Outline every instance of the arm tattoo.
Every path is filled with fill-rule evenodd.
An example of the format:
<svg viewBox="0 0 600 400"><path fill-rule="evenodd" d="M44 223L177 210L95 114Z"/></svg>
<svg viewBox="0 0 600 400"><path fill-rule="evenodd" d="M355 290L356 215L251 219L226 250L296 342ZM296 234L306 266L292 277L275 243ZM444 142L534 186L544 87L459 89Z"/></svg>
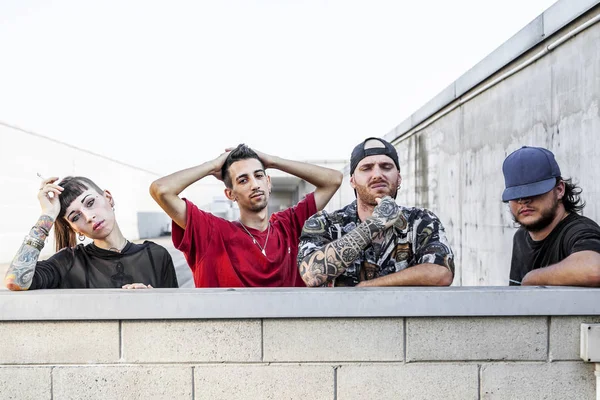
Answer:
<svg viewBox="0 0 600 400"><path fill-rule="evenodd" d="M23 243L18 251L6 273L4 282L6 287L11 290L27 290L31 285L33 278L36 264L40 254L38 249L30 245ZM41 240L45 240L53 223L53 219L46 215L42 215L36 224L32 228L29 235Z"/></svg>
<svg viewBox="0 0 600 400"><path fill-rule="evenodd" d="M384 229L385 225L381 218L371 217L360 224L352 231L341 238L334 241L308 255L301 261L300 268L301 275L308 286L320 286L342 274L346 269L360 254L363 249L367 247L378 233Z"/></svg>

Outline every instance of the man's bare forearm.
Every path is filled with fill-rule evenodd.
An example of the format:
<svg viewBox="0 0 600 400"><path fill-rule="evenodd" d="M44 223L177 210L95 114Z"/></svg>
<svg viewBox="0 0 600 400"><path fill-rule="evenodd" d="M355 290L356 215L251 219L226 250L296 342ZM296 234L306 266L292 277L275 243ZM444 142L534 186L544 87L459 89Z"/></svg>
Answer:
<svg viewBox="0 0 600 400"><path fill-rule="evenodd" d="M194 167L188 168L171 174L158 179L152 183L150 190L151 194L156 200L159 195L166 194L178 195L185 189L197 181L205 177L214 173L216 169L214 161L209 161Z"/></svg>
<svg viewBox="0 0 600 400"><path fill-rule="evenodd" d="M271 164L266 168L274 168L288 173L306 181L318 188L322 188L335 186L336 188L340 185L343 177L342 173L336 170L304 162L289 160L278 157L273 157Z"/></svg>
<svg viewBox="0 0 600 400"><path fill-rule="evenodd" d="M27 290L30 288L39 256L40 250L34 246L26 243L23 243L12 261L10 266L6 273L4 281L7 288L14 291ZM42 215L34 226L29 232L29 236L43 243L47 237L54 221L53 218L47 215Z"/></svg>
<svg viewBox="0 0 600 400"><path fill-rule="evenodd" d="M600 286L600 254L594 251L589 250L573 253L560 262L546 267L532 270L523 278L522 285L546 285L559 286L563 285L570 286L581 286L596 287Z"/></svg>
<svg viewBox="0 0 600 400"><path fill-rule="evenodd" d="M394 273L373 279L360 282L357 286L366 287L401 286L448 286L452 283L453 275L449 268L440 265L424 263L416 265Z"/></svg>
<svg viewBox="0 0 600 400"><path fill-rule="evenodd" d="M385 226L384 222L377 218L370 218L360 224L352 231L341 238L326 245L321 249L313 252L304 258L301 262L299 267L301 276L307 286L320 286L342 274L347 268L371 242L374 237L384 230Z"/></svg>

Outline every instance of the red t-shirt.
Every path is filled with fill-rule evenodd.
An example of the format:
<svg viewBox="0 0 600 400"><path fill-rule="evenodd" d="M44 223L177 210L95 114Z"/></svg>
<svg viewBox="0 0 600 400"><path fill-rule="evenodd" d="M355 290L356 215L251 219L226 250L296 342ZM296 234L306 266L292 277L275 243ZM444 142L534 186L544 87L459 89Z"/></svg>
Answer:
<svg viewBox="0 0 600 400"><path fill-rule="evenodd" d="M297 256L299 237L305 221L317 211L313 192L295 206L273 214L270 218L271 229L266 247L266 258L238 221L231 222L198 209L193 203L186 199L187 211L185 230L173 222L172 227L172 239L176 248L183 252L192 271L196 287L282 287L305 286L297 269ZM262 232L246 227L262 247L265 242L268 230Z"/></svg>

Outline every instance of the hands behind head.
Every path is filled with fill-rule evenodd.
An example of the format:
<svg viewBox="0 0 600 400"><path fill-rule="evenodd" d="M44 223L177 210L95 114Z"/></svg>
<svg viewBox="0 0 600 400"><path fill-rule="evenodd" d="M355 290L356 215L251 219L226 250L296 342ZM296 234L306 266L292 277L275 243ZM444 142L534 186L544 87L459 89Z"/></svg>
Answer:
<svg viewBox="0 0 600 400"><path fill-rule="evenodd" d="M47 215L55 220L60 212L60 204L58 196L65 190L54 182L58 181L58 177L51 177L46 179L41 182L39 191L37 196L41 206L43 215Z"/></svg>
<svg viewBox="0 0 600 400"><path fill-rule="evenodd" d="M132 284L127 284L122 286L122 289L150 289L154 288L150 285L146 285L141 283L134 283Z"/></svg>
<svg viewBox="0 0 600 400"><path fill-rule="evenodd" d="M376 198L377 205L373 211L372 217L379 219L384 225L385 229L386 229L394 225L394 224L398 219L400 215L400 209L396 203L394 199L389 196L386 196L382 198Z"/></svg>
<svg viewBox="0 0 600 400"><path fill-rule="evenodd" d="M223 153L219 156L213 161L213 170L211 174L217 179L222 181L223 179L222 175L221 170L229 154L234 148L229 147L227 148L226 148L224 153Z"/></svg>

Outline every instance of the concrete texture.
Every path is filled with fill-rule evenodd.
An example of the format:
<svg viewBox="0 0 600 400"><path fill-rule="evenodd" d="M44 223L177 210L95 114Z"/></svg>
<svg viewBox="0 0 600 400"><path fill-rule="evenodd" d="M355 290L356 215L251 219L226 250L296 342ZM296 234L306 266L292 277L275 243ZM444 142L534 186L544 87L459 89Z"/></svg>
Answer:
<svg viewBox="0 0 600 400"><path fill-rule="evenodd" d="M600 315L600 291L592 288L552 287L473 287L323 288L250 288L126 290L120 289L74 289L21 292L0 291L0 321L33 320L146 320L275 318L333 318L377 317L496 316Z"/></svg>
<svg viewBox="0 0 600 400"><path fill-rule="evenodd" d="M192 399L192 368L188 366L135 366L95 366L55 367L53 371L53 399L70 400L86 399L111 400L119 400L123 399L134 400L153 400Z"/></svg>
<svg viewBox="0 0 600 400"><path fill-rule="evenodd" d="M0 364L55 364L115 362L119 360L119 322L100 322L96 321L76 322L68 322L0 322L0 335L3 339L2 351L0 351Z"/></svg>
<svg viewBox="0 0 600 400"><path fill-rule="evenodd" d="M404 180L398 199L399 204L428 208L437 213L447 228L449 240L457 256L455 285L507 285L512 247L512 239L516 226L506 205L501 202L504 181L501 169L505 156L523 145L547 147L555 153L564 176L573 178L583 189L583 199L588 203L583 214L600 221L600 184L597 178L598 133L600 129L600 24L596 23L567 41L524 69L495 85L409 137L401 136L415 126L415 115L433 114L437 100L441 109L452 104L447 90L426 104L405 123L400 124L405 130L394 129L385 137L389 140L399 139L396 146L403 161L401 167ZM455 82L457 99L471 87L489 82L500 74L538 54L561 36L547 36L563 28L561 35L600 14L600 1L579 0L573 1L561 0Z"/></svg>
<svg viewBox="0 0 600 400"><path fill-rule="evenodd" d="M343 365L337 368L337 400L390 399L394 398L401 399L422 400L436 399L457 400L478 399L478 366L473 364L444 364L429 363L425 364Z"/></svg>
<svg viewBox="0 0 600 400"><path fill-rule="evenodd" d="M272 364L270 365L230 365L198 366L194 367L195 391L195 399L217 400L221 399L226 400L267 399L271 400L280 399L300 399L305 400L334 399L334 367L325 365Z"/></svg>
<svg viewBox="0 0 600 400"><path fill-rule="evenodd" d="M403 361L403 319L390 319L371 318L367 319L319 319L263 320L263 337L264 361L272 362L285 361Z"/></svg>
<svg viewBox="0 0 600 400"><path fill-rule="evenodd" d="M0 397L4 400L20 400L24 399L47 400L51 400L51 368L27 367L0 367Z"/></svg>
<svg viewBox="0 0 600 400"><path fill-rule="evenodd" d="M593 7L598 4L598 0L570 0L566 1L558 1L542 13L543 19L543 30L544 36L548 37L566 25L571 21L580 16Z"/></svg>
<svg viewBox="0 0 600 400"><path fill-rule="evenodd" d="M523 400L538 399L553 400L576 399L593 399L595 394L595 378L592 364L587 364L572 362L509 364L508 363L484 365L481 368L481 400L488 400L504 399L509 400Z"/></svg>
<svg viewBox="0 0 600 400"><path fill-rule="evenodd" d="M450 318L437 319L429 318L413 318L407 319L406 332L406 361L443 361L466 360L547 360L547 325L546 318Z"/></svg>
<svg viewBox="0 0 600 400"><path fill-rule="evenodd" d="M194 321L124 321L122 325L122 339L123 361L136 363L156 362L238 362L261 361L261 322L257 320L236 320Z"/></svg>
<svg viewBox="0 0 600 400"><path fill-rule="evenodd" d="M589 316L587 317L552 317L551 320L549 335L549 341L550 349L549 354L550 360L580 360L580 325L583 323L600 323L600 316Z"/></svg>

